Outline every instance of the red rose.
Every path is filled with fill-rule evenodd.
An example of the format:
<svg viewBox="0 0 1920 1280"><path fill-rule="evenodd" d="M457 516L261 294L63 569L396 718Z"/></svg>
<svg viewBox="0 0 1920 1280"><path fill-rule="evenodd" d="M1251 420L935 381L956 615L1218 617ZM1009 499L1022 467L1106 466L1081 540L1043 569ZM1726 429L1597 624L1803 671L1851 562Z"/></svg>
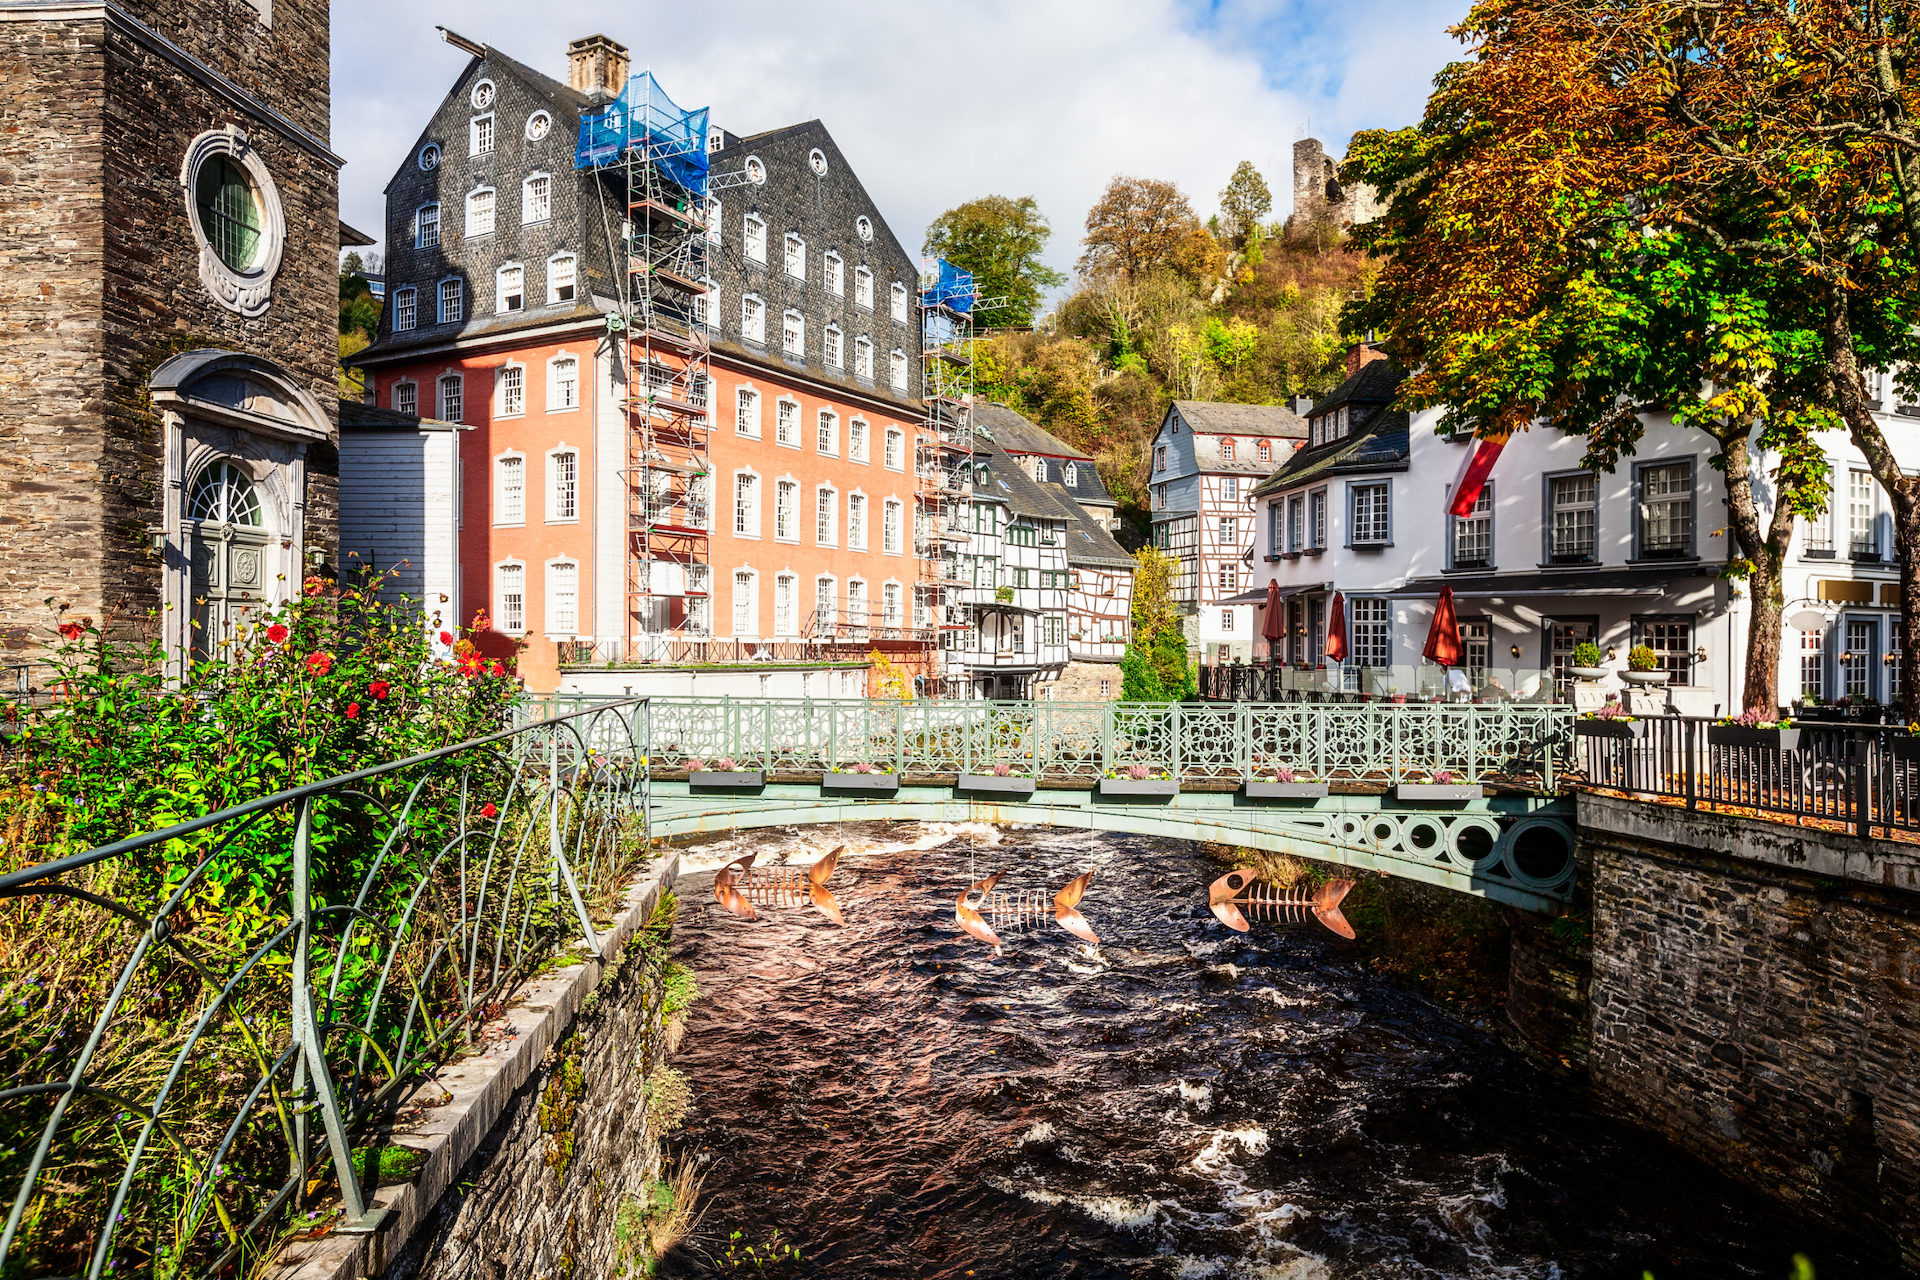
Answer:
<svg viewBox="0 0 1920 1280"><path fill-rule="evenodd" d="M330 671L333 661L332 655L323 651L316 651L306 657L305 664L310 673L317 676L324 676Z"/></svg>
<svg viewBox="0 0 1920 1280"><path fill-rule="evenodd" d="M479 816L483 818L490 819L496 816L497 812L496 806L489 802L479 810Z"/></svg>
<svg viewBox="0 0 1920 1280"><path fill-rule="evenodd" d="M451 645L453 642L453 636L448 632L443 630L439 634L439 640L442 645Z"/></svg>
<svg viewBox="0 0 1920 1280"><path fill-rule="evenodd" d="M495 677L503 677L506 673L505 669L502 663L495 661L491 667L491 674Z"/></svg>
<svg viewBox="0 0 1920 1280"><path fill-rule="evenodd" d="M388 682L375 680L369 684L368 693L376 700L384 700L388 695L390 687Z"/></svg>
<svg viewBox="0 0 1920 1280"><path fill-rule="evenodd" d="M267 631L267 637L272 644L279 644L285 641L289 634L288 627L277 623L270 626Z"/></svg>
<svg viewBox="0 0 1920 1280"><path fill-rule="evenodd" d="M318 577L310 577L305 580L303 585L304 593L310 597L317 596L325 590L325 581Z"/></svg>
<svg viewBox="0 0 1920 1280"><path fill-rule="evenodd" d="M70 641L79 639L84 633L84 628L80 623L74 622L60 624L58 630L62 639Z"/></svg>
<svg viewBox="0 0 1920 1280"><path fill-rule="evenodd" d="M345 711L346 718L351 719L357 719L361 708L357 702L350 702Z"/></svg>

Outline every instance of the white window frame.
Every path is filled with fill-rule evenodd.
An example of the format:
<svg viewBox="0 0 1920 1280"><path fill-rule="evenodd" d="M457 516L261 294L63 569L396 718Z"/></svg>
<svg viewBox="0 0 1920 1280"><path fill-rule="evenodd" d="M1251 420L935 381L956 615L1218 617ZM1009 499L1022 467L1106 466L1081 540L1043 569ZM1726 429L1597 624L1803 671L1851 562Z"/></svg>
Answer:
<svg viewBox="0 0 1920 1280"><path fill-rule="evenodd" d="M394 411L418 416L418 383L410 378L393 383L391 394L392 403ZM402 394L403 390L407 393L404 397L404 404Z"/></svg>
<svg viewBox="0 0 1920 1280"><path fill-rule="evenodd" d="M418 289L409 285L396 291L394 297L394 316L393 329L397 332L410 331L418 326Z"/></svg>
<svg viewBox="0 0 1920 1280"><path fill-rule="evenodd" d="M469 156L474 157L493 154L497 139L493 112L470 117L469 142Z"/></svg>
<svg viewBox="0 0 1920 1280"><path fill-rule="evenodd" d="M806 243L804 238L795 232L787 232L783 237L783 270L788 277L805 281L806 276Z"/></svg>
<svg viewBox="0 0 1920 1280"><path fill-rule="evenodd" d="M863 464L870 464L870 453L871 425L864 417L854 416L849 420L848 461Z"/></svg>
<svg viewBox="0 0 1920 1280"><path fill-rule="evenodd" d="M556 639L570 639L579 633L580 611L580 565L578 560L568 555L547 561L543 567L543 579L545 603L543 622L546 636ZM572 572L571 619L559 617L559 588L563 569Z"/></svg>
<svg viewBox="0 0 1920 1280"><path fill-rule="evenodd" d="M526 503L526 457L523 452L508 450L495 455L493 461L493 502L491 523L493 527L524 527ZM519 491L517 497L510 497L509 476L517 469ZM509 504L516 501L518 505L518 518L511 518L513 513Z"/></svg>
<svg viewBox="0 0 1920 1280"><path fill-rule="evenodd" d="M445 373L436 380L436 406L440 411L440 420L458 423L464 423L464 375L459 373ZM458 402L459 412L455 414L447 414L449 386Z"/></svg>
<svg viewBox="0 0 1920 1280"><path fill-rule="evenodd" d="M855 305L869 311L873 311L873 272L864 265L858 265L854 274L855 283L854 294Z"/></svg>
<svg viewBox="0 0 1920 1280"><path fill-rule="evenodd" d="M783 311L782 338L781 347L783 354L805 358L805 318L798 309L789 308Z"/></svg>
<svg viewBox="0 0 1920 1280"><path fill-rule="evenodd" d="M891 285L891 315L894 320L905 324L909 319L908 307L908 290L905 284L897 281Z"/></svg>
<svg viewBox="0 0 1920 1280"><path fill-rule="evenodd" d="M1347 546L1355 548L1379 548L1393 545L1392 506L1391 482L1387 480L1349 481L1347 488ZM1362 537L1358 522L1358 507L1361 492L1379 490L1383 496L1381 500L1384 511L1364 532L1370 535L1378 531L1382 536Z"/></svg>
<svg viewBox="0 0 1920 1280"><path fill-rule="evenodd" d="M417 207L414 218L414 248L419 249L437 247L440 243L443 231L442 208L439 202L430 202ZM432 214L431 226L432 230L431 239L427 239L427 225L426 216L430 210Z"/></svg>
<svg viewBox="0 0 1920 1280"><path fill-rule="evenodd" d="M1351 666L1378 670L1391 668L1393 654L1392 601L1383 597L1360 597L1350 600Z"/></svg>
<svg viewBox="0 0 1920 1280"><path fill-rule="evenodd" d="M830 485L822 484L815 487L814 517L815 533L815 545L823 547L838 547L839 497L837 489ZM823 510L822 497L826 500Z"/></svg>
<svg viewBox="0 0 1920 1280"><path fill-rule="evenodd" d="M819 575L815 577L814 618L816 628L831 628L837 625L838 609L838 579L833 575ZM828 589L823 594L820 589L823 583Z"/></svg>
<svg viewBox="0 0 1920 1280"><path fill-rule="evenodd" d="M466 315L464 278L456 276L444 278L436 283L435 295L437 324L463 323ZM452 287L452 307L448 305L448 286Z"/></svg>
<svg viewBox="0 0 1920 1280"><path fill-rule="evenodd" d="M774 541L795 544L800 542L799 530L801 517L799 512L800 482L791 475L783 475L775 479Z"/></svg>
<svg viewBox="0 0 1920 1280"><path fill-rule="evenodd" d="M526 274L524 265L518 262L508 262L496 268L496 314L524 310L526 306ZM507 306L508 273L518 273L518 282L517 305Z"/></svg>
<svg viewBox="0 0 1920 1280"><path fill-rule="evenodd" d="M751 386L736 387L735 404L735 435L755 440L761 438L763 396L757 389Z"/></svg>
<svg viewBox="0 0 1920 1280"><path fill-rule="evenodd" d="M576 412L580 406L579 386L580 374L580 359L568 351L562 350L547 361L547 389L546 412ZM564 364L572 364L571 391L564 394L562 389L570 385L560 380L560 367Z"/></svg>
<svg viewBox="0 0 1920 1280"><path fill-rule="evenodd" d="M837 457L839 452L839 414L834 410L823 408L816 413L816 453L821 456Z"/></svg>
<svg viewBox="0 0 1920 1280"><path fill-rule="evenodd" d="M870 584L863 578L856 576L848 579L846 585L845 609L847 625L856 628L865 628L870 622L868 588Z"/></svg>
<svg viewBox="0 0 1920 1280"><path fill-rule="evenodd" d="M889 372L889 386L898 391L906 391L910 383L907 358L904 351L896 347L890 352Z"/></svg>
<svg viewBox="0 0 1920 1280"><path fill-rule="evenodd" d="M856 378L871 383L873 379L873 358L874 346L870 338L863 334L856 338L855 345L854 373Z"/></svg>
<svg viewBox="0 0 1920 1280"><path fill-rule="evenodd" d="M903 505L897 498L889 497L882 502L883 526L882 553L888 555L901 555L903 542Z"/></svg>
<svg viewBox="0 0 1920 1280"><path fill-rule="evenodd" d="M550 306L579 300L577 257L572 252L553 254L546 263L547 301ZM563 287L573 290L571 296L562 298L559 291ZM563 282L559 278L563 266L569 279Z"/></svg>
<svg viewBox="0 0 1920 1280"><path fill-rule="evenodd" d="M535 171L524 178L522 184L522 226L549 222L552 218L553 178L551 174ZM544 194L544 208L536 194L536 184L546 183Z"/></svg>
<svg viewBox="0 0 1920 1280"><path fill-rule="evenodd" d="M721 294L719 286L709 276L702 276L698 281L703 291L692 296L694 323L708 329L717 329Z"/></svg>
<svg viewBox="0 0 1920 1280"><path fill-rule="evenodd" d="M526 635L526 621L527 567L524 561L509 558L495 563L493 567L492 618L495 627L503 634L517 636ZM508 575L509 570L517 572L519 601L518 618L514 617L507 604Z"/></svg>
<svg viewBox="0 0 1920 1280"><path fill-rule="evenodd" d="M706 238L709 245L719 248L723 243L723 226L724 204L718 199L710 196L707 201L706 228Z"/></svg>
<svg viewBox="0 0 1920 1280"><path fill-rule="evenodd" d="M883 442L883 468L897 472L904 472L904 431L896 425L889 425L884 429Z"/></svg>
<svg viewBox="0 0 1920 1280"><path fill-rule="evenodd" d="M510 360L495 368L495 402L494 415L499 418L520 418L526 415L526 370L523 364Z"/></svg>
<svg viewBox="0 0 1920 1280"><path fill-rule="evenodd" d="M776 426L774 442L777 446L796 449L801 447L801 428L802 404L790 395L782 395L776 399Z"/></svg>
<svg viewBox="0 0 1920 1280"><path fill-rule="evenodd" d="M497 188L482 186L469 191L465 199L465 235L470 239L493 234L498 223ZM480 229L477 222L477 207L482 196L486 197L487 214L484 229Z"/></svg>
<svg viewBox="0 0 1920 1280"><path fill-rule="evenodd" d="M731 617L734 636L758 637L759 633L758 627L757 606L758 572L748 567L740 567L733 571L732 580Z"/></svg>
<svg viewBox="0 0 1920 1280"><path fill-rule="evenodd" d="M798 634L798 575L790 570L784 570L775 574L775 582L773 635L778 636L793 636Z"/></svg>
<svg viewBox="0 0 1920 1280"><path fill-rule="evenodd" d="M844 296L845 288L845 273L844 260L837 251L829 250L823 256L823 284L826 292L835 296Z"/></svg>
<svg viewBox="0 0 1920 1280"><path fill-rule="evenodd" d="M844 368L845 345L843 332L836 323L830 322L823 328L823 362L828 368L838 370Z"/></svg>
<svg viewBox="0 0 1920 1280"><path fill-rule="evenodd" d="M766 222L756 214L748 213L743 216L743 253L748 260L762 264L766 262Z"/></svg>
<svg viewBox="0 0 1920 1280"><path fill-rule="evenodd" d="M761 476L749 467L734 470L730 496L733 537L760 541L761 535ZM749 482L744 491L745 500L743 504L743 478Z"/></svg>
<svg viewBox="0 0 1920 1280"><path fill-rule="evenodd" d="M740 329L742 339L763 346L765 345L765 332L766 304L758 295L750 293L742 295Z"/></svg>
<svg viewBox="0 0 1920 1280"><path fill-rule="evenodd" d="M562 442L546 452L546 524L578 523L580 519L581 451ZM563 459L570 460L570 478L562 463Z"/></svg>
<svg viewBox="0 0 1920 1280"><path fill-rule="evenodd" d="M850 550L863 552L868 550L869 503L867 495L858 488L848 491L846 517L846 547Z"/></svg>

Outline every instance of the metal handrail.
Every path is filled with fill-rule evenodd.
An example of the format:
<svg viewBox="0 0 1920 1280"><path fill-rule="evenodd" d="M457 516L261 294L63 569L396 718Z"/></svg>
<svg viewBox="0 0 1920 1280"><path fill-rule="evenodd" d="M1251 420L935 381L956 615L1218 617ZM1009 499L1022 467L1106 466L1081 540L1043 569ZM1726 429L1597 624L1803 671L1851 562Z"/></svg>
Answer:
<svg viewBox="0 0 1920 1280"><path fill-rule="evenodd" d="M93 1243L88 1277L103 1275L126 1217L154 1210L134 1187L153 1172L156 1145L186 1167L186 1197L175 1207L168 1262L210 1273L272 1247L284 1218L305 1206L308 1180L331 1164L344 1207L336 1231L371 1230L377 1222L352 1165L352 1136L418 1074L470 1041L475 1027L528 974L570 944L600 945L588 902L612 891L627 863L646 850L648 698L626 698L530 720L507 730L365 770L327 778L1 876L0 898L87 905L140 930L82 1045L58 1061L61 1077L1 1090L0 1102L17 1120L23 1107L52 1104L0 1231L0 1267L39 1244L21 1230L52 1160L91 1170L125 1155L117 1183L75 1227ZM225 920L203 897L225 857L267 866L285 829L290 875L238 951L213 928ZM194 1006L157 1045L126 1007L139 977L186 985ZM124 863L137 883L143 855L186 844L185 870L137 897L115 892L89 870ZM181 1095L209 1074L252 1084L217 1095L221 1138L195 1145L183 1131L209 1117ZM258 1156L285 1159L277 1188ZM239 1178L222 1167L234 1158L251 1158ZM325 1139L317 1150L309 1127L317 1111Z"/></svg>

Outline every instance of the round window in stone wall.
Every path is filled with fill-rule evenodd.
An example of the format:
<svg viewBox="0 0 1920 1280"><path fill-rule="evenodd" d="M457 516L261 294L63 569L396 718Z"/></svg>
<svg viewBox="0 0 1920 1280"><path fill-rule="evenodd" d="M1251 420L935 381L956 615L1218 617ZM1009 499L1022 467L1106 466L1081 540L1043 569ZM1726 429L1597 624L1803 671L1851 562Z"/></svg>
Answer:
<svg viewBox="0 0 1920 1280"><path fill-rule="evenodd" d="M441 160L441 148L436 144L429 143L422 147L417 158L418 168L424 172L432 172L438 168Z"/></svg>
<svg viewBox="0 0 1920 1280"><path fill-rule="evenodd" d="M222 306L249 317L262 315L271 303L271 286L283 258L286 227L279 196L268 170L241 130L231 126L199 135L189 147L180 172L190 225L199 249L199 269L203 284Z"/></svg>
<svg viewBox="0 0 1920 1280"><path fill-rule="evenodd" d="M809 166L816 175L824 176L828 168L827 159L821 149L815 148L809 153Z"/></svg>
<svg viewBox="0 0 1920 1280"><path fill-rule="evenodd" d="M549 113L542 111L537 111L528 118L526 126L526 136L529 140L537 142L542 140L550 133L552 122Z"/></svg>
<svg viewBox="0 0 1920 1280"><path fill-rule="evenodd" d="M873 228L870 220L865 214L856 218L856 231L862 241L871 241L873 237Z"/></svg>
<svg viewBox="0 0 1920 1280"><path fill-rule="evenodd" d="M471 92L470 99L473 107L478 110L488 110L493 104L497 93L493 81L483 79L476 84Z"/></svg>
<svg viewBox="0 0 1920 1280"><path fill-rule="evenodd" d="M748 181L756 185L763 185L766 180L766 170L762 161L757 157L748 157L744 163L744 171Z"/></svg>

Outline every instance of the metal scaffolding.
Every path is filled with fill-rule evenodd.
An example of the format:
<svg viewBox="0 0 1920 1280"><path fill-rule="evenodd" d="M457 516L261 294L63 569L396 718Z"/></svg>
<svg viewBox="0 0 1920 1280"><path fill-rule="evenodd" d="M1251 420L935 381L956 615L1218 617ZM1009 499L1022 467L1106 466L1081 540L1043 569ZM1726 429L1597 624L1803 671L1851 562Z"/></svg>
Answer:
<svg viewBox="0 0 1920 1280"><path fill-rule="evenodd" d="M938 635L933 674L941 697L966 697L967 681L963 672L947 670L948 636L972 628L960 604L962 557L971 540L968 530L973 478L974 312L979 303L973 276L941 258L923 259L917 295L920 314L923 418L916 448L917 496L915 539L919 581L915 587L915 614L924 614Z"/></svg>

